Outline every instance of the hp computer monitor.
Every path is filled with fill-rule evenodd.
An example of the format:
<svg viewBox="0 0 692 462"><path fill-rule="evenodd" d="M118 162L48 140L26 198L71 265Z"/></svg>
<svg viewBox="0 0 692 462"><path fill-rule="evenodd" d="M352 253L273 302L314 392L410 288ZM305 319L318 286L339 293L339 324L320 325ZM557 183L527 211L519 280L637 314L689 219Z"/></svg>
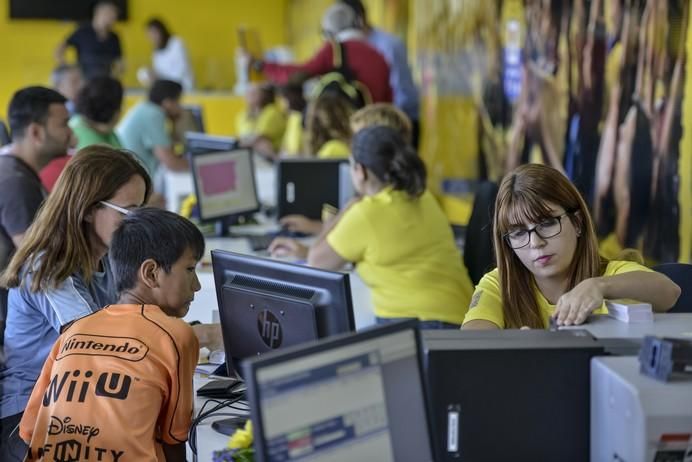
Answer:
<svg viewBox="0 0 692 462"><path fill-rule="evenodd" d="M230 375L239 371L236 366L239 360L274 350L341 333L354 331L355 327L349 278L348 274L323 270L269 259L214 250L211 254L227 368Z"/></svg>
<svg viewBox="0 0 692 462"><path fill-rule="evenodd" d="M273 354L244 363L247 388L252 417L256 460L262 462L291 461L338 462L365 461L390 462L401 461L432 462L433 458L421 371L417 331L413 322L377 328Z"/></svg>
<svg viewBox="0 0 692 462"><path fill-rule="evenodd" d="M437 461L477 462L506 460L580 462L589 460L590 422L590 361L592 357L604 354L604 348L584 330L554 332L542 330L502 330L498 331L467 331L423 332L427 384Z"/></svg>
<svg viewBox="0 0 692 462"><path fill-rule="evenodd" d="M281 217L292 214L300 214L312 219L321 219L323 205L328 204L336 208L341 208L345 202L349 200L353 194L350 176L348 172L349 164L347 159L282 159L276 164L277 198L277 216Z"/></svg>
<svg viewBox="0 0 692 462"><path fill-rule="evenodd" d="M255 180L252 151L248 149L238 148L235 139L190 133L186 137L187 147L198 205L200 218L202 222L220 220L256 212L260 207Z"/></svg>

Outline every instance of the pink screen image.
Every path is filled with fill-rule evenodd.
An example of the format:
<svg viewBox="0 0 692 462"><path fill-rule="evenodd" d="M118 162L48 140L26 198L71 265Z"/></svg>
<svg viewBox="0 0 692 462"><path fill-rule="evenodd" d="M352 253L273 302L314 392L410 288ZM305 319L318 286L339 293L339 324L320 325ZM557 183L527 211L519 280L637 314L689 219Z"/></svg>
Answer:
<svg viewBox="0 0 692 462"><path fill-rule="evenodd" d="M230 192L236 190L236 164L235 160L228 160L226 161L199 166L199 174L202 185L203 194L209 196Z"/></svg>

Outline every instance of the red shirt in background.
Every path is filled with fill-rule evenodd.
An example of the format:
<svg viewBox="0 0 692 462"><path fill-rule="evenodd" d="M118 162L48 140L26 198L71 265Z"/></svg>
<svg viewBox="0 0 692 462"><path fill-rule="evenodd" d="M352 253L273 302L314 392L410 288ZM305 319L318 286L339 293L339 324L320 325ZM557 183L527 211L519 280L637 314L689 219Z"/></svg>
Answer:
<svg viewBox="0 0 692 462"><path fill-rule="evenodd" d="M358 81L368 88L374 103L382 102L389 103L393 102L393 94L389 82L389 68L383 56L365 41L356 39L342 42L346 56L347 65ZM285 84L291 75L297 72L304 72L309 78L325 74L334 69L333 48L331 42L325 42L320 50L309 61L300 65L271 63L266 61L263 66L263 72L271 80L279 84Z"/></svg>
<svg viewBox="0 0 692 462"><path fill-rule="evenodd" d="M61 173L72 156L70 155L64 155L54 159L40 171L39 176L43 185L50 194Z"/></svg>

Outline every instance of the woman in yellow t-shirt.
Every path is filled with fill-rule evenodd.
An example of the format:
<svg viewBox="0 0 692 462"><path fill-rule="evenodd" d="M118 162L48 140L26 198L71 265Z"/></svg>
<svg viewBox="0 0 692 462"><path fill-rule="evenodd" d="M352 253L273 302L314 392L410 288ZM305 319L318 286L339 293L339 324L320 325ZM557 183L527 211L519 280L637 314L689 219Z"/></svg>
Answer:
<svg viewBox="0 0 692 462"><path fill-rule="evenodd" d="M370 290L378 322L383 323L404 318L418 318L423 328L458 328L463 320L472 292L472 285L455 244L449 223L433 196L426 188L425 166L420 158L397 130L382 125L361 129L352 139L351 174L354 186L360 197L353 201L332 220L324 225L324 229L312 247L308 248L293 239L277 238L269 248L273 255L290 254L307 259L311 266L329 269L340 269L348 262L355 263L359 274Z"/></svg>
<svg viewBox="0 0 692 462"><path fill-rule="evenodd" d="M680 288L664 275L633 262L609 261L599 256L596 234L587 206L574 185L560 172L546 165L529 164L517 168L503 179L496 199L493 232L498 268L486 274L477 285L463 325L463 329L534 328L546 328L552 316L558 325L582 324L592 312L603 312L605 299L631 299L651 303L655 311L664 313L674 305L680 293Z"/></svg>
<svg viewBox="0 0 692 462"><path fill-rule="evenodd" d="M350 155L350 141L352 134L349 121L352 111L350 104L342 97L326 93L321 95L309 105L306 117L307 149L309 155L324 159L348 159Z"/></svg>
<svg viewBox="0 0 692 462"><path fill-rule="evenodd" d="M236 132L240 139L241 145L251 147L258 153L270 158L276 158L281 146L286 125L286 115L276 102L275 89L271 84L254 84L247 88L246 98L247 106L246 110L238 114L236 118Z"/></svg>

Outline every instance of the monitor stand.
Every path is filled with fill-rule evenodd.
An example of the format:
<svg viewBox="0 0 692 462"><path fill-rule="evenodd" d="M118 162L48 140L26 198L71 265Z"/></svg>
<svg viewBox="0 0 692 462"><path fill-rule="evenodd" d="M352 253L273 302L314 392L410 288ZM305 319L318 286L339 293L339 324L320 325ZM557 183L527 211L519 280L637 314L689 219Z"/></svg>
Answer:
<svg viewBox="0 0 692 462"><path fill-rule="evenodd" d="M214 222L214 237L230 237L230 227L235 226L249 224L257 224L257 222L252 214L241 214L220 218Z"/></svg>

